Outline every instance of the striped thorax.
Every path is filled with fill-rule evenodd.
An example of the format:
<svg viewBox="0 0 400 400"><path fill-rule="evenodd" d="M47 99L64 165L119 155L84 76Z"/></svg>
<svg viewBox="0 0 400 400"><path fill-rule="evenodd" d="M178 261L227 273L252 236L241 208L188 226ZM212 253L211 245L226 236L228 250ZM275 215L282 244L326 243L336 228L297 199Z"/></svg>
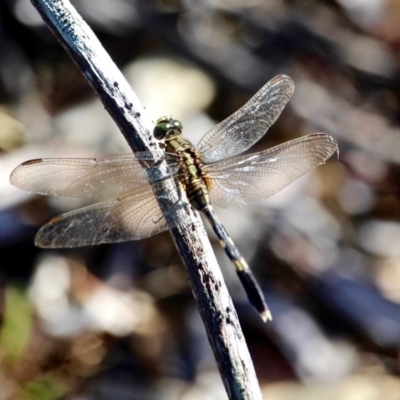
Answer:
<svg viewBox="0 0 400 400"><path fill-rule="evenodd" d="M199 155L197 151L190 142L181 137L182 131L182 124L177 120L175 120L170 117L162 117L157 122L155 130L155 136L159 139L165 139L165 149L167 153L172 153L176 154L179 167L179 171L180 183L183 185L189 201L192 206L199 211L204 212L207 208L211 206L209 191L202 167L202 163Z"/></svg>

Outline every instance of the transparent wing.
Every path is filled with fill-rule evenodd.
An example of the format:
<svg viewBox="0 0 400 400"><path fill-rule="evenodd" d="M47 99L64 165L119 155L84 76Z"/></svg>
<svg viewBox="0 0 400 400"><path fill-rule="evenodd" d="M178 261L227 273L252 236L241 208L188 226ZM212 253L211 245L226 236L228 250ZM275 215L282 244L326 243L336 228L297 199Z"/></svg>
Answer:
<svg viewBox="0 0 400 400"><path fill-rule="evenodd" d="M35 244L40 247L47 248L56 248L75 247L142 239L169 229L167 223L159 207L158 203L150 186L146 186L140 189L120 197L76 210L54 218L40 229L35 239ZM157 183L153 187L157 191Z"/></svg>
<svg viewBox="0 0 400 400"><path fill-rule="evenodd" d="M238 154L248 149L262 137L270 127L277 119L294 92L294 84L290 77L283 75L279 75L272 79L263 87L240 109L209 131L200 141L197 147L204 162L215 162Z"/></svg>
<svg viewBox="0 0 400 400"><path fill-rule="evenodd" d="M144 185L148 185L146 175L139 161L144 161L154 165L153 155L149 152L140 152L135 154L117 155L91 159L77 158L37 159L24 162L13 171L10 178L11 183L17 187L35 193L54 196L85 197L103 197L122 194Z"/></svg>
<svg viewBox="0 0 400 400"><path fill-rule="evenodd" d="M334 152L338 152L337 142L330 136L322 133L317 133L288 142L259 153L237 157L215 163L205 165L205 170L209 179L211 201L218 206L225 208L229 206L241 207L270 197L298 178L326 161Z"/></svg>

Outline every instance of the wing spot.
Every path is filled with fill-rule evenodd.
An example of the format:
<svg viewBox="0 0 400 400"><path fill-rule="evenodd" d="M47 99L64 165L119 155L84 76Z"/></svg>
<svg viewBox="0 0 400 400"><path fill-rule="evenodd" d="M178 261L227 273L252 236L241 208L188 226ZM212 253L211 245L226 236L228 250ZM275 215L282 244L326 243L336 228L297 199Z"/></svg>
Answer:
<svg viewBox="0 0 400 400"><path fill-rule="evenodd" d="M29 160L25 162L24 162L20 165L24 166L36 164L38 164L44 161L42 160L44 159L32 159L34 160Z"/></svg>

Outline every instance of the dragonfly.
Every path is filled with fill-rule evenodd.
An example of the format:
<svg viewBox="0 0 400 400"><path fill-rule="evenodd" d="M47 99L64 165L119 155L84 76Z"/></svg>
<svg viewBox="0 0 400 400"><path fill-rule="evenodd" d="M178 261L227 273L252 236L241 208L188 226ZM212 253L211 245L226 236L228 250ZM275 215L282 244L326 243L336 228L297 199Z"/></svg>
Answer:
<svg viewBox="0 0 400 400"><path fill-rule="evenodd" d="M313 134L299 138L260 152L241 155L260 140L277 119L294 92L294 83L289 76L279 75L269 81L240 109L206 133L196 147L182 137L183 128L181 122L171 117L163 117L158 120L153 131L154 138L159 140L174 184L185 196L180 196L173 207L189 206L202 213L210 223L228 257L232 262L250 301L265 322L272 318L261 289L245 260L215 213L213 205L221 207L241 207L266 199L279 191L301 176L323 163L338 150L337 142L329 135L322 133ZM12 173L10 179L11 183L19 188L42 195L80 197L105 197L104 201L66 213L52 219L40 229L35 238L35 245L45 248L66 248L142 239L173 228L178 222L171 218L166 218L161 211L157 197L162 195L165 185L161 180L150 184L142 164L152 169L157 164L149 152L136 152L135 154L115 155L99 158L46 158L27 161L18 166Z"/></svg>

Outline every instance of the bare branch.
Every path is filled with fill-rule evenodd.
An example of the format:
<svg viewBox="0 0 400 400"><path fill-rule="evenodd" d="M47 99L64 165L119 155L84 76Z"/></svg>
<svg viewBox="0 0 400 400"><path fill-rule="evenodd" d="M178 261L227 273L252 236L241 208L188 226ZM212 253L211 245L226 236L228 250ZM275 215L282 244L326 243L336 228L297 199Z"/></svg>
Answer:
<svg viewBox="0 0 400 400"><path fill-rule="evenodd" d="M262 399L253 365L233 305L207 236L197 213L185 210L178 211L181 225L170 231L188 272L190 283L208 334L226 390L230 399ZM133 151L152 151L156 159L160 157L160 150L152 134L153 124L148 114L122 75L91 30L67 0L32 0L32 2L57 38L75 62L117 124ZM153 182L166 177L169 170L163 161L158 172L148 178ZM174 198L161 197L160 202L163 210L171 209L170 205L178 200L177 193Z"/></svg>

